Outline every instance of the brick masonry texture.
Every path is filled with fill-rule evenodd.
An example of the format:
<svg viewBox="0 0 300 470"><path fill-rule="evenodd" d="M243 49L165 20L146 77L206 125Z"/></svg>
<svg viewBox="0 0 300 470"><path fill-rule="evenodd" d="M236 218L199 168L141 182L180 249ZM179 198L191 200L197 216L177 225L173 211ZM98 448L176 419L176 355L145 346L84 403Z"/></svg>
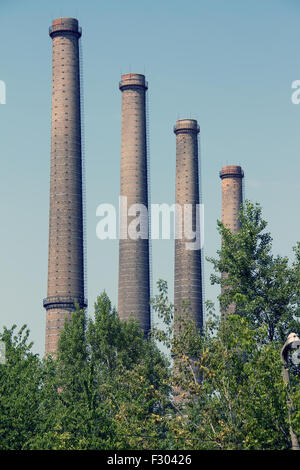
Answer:
<svg viewBox="0 0 300 470"><path fill-rule="evenodd" d="M68 18L60 18L53 21L49 33L52 39L52 113L51 146L50 195L49 238L48 273L48 282L47 299L43 300L46 310L46 330L45 353L56 356L60 331L64 324L65 319L70 317L76 301L81 308L87 305L84 299L84 268L82 182L81 129L80 112L80 85L79 62L79 46L78 42L81 32L76 19Z"/></svg>
<svg viewBox="0 0 300 470"><path fill-rule="evenodd" d="M127 197L128 210L132 204L138 203L148 207L147 166L146 119L146 95L147 85L144 75L138 74L123 74L119 85L122 95L122 127L121 150L121 170L120 195ZM149 245L148 238L133 240L128 238L119 240L119 272L118 295L118 312L122 320L128 320L131 315L136 319L146 335L150 329L150 288L149 265ZM126 229L135 217L128 217ZM122 221L123 214L121 210L120 216Z"/></svg>
<svg viewBox="0 0 300 470"><path fill-rule="evenodd" d="M175 262L174 285L175 327L176 330L176 319L180 315L190 318L201 328L203 324L202 272L201 259L201 250L186 250L186 242L193 241L184 237L175 241ZM184 204L192 204L192 216L193 230L196 230L196 204L200 203L199 192L198 133L199 133L199 127L196 120L191 119L177 120L174 130L176 137L176 204L180 205L183 213ZM189 301L189 306L185 312L181 307L183 301ZM184 229L184 219L182 216L182 234ZM179 218L176 218L176 227L179 222Z"/></svg>
<svg viewBox="0 0 300 470"><path fill-rule="evenodd" d="M238 232L241 226L240 221L239 214L243 200L243 182L244 172L240 166L233 165L229 165L223 167L220 173L220 177L222 181L222 223L234 233ZM222 312L223 317L224 316L234 313L235 309L235 304L231 303L225 312ZM226 273L222 273L222 277L226 277ZM225 287L221 289L224 292Z"/></svg>
<svg viewBox="0 0 300 470"><path fill-rule="evenodd" d="M242 183L244 175L242 168L240 166L230 165L223 167L220 173L220 177L222 181L222 220L223 224L227 226L233 233L237 233L240 227L239 213L243 202L243 185Z"/></svg>

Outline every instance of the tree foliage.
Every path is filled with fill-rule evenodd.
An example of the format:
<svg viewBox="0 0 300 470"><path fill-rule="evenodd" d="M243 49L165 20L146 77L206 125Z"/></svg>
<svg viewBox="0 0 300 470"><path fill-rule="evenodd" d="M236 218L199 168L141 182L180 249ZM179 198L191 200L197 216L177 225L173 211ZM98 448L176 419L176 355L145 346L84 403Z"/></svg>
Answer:
<svg viewBox="0 0 300 470"><path fill-rule="evenodd" d="M178 317L175 335L173 331L174 306L169 302L167 283L161 279L158 283L158 293L152 301L152 306L160 320L161 328L154 328L147 339L135 320L121 321L105 292L97 298L93 317L88 318L84 309L75 311L62 329L57 358L48 357L42 359L32 353L28 330L25 325L18 333L15 326L10 329L4 328L0 338L6 344L6 364L0 364L0 449L189 449L289 449L290 442L287 400L291 399L293 404L292 425L296 435L300 436L300 404L299 369L291 367L291 387L283 383L279 350L291 330L299 334L300 244L295 247L295 260L290 264L287 258L272 255L272 240L262 216L260 206L246 202L241 214L242 227L238 234L233 234L219 222L218 227L223 240L217 259L211 259L215 270L212 281L223 287L220 297L222 312L233 302L236 311L220 321L211 302L206 302L206 325L201 332L188 318L189 303L182 305L182 318Z"/></svg>
<svg viewBox="0 0 300 470"><path fill-rule="evenodd" d="M29 332L25 324L17 333L15 324L11 329L4 328L3 332L0 336L0 340L5 342L6 348L6 364L0 364L0 449L18 449L33 436L39 420L38 411L40 396L40 388L42 383L43 373L39 358L31 352L32 343L28 343Z"/></svg>
<svg viewBox="0 0 300 470"><path fill-rule="evenodd" d="M235 303L235 313L248 319L253 327L258 328L264 325L267 327L267 341L277 340L284 342L288 334L292 331L300 334L300 243L294 248L295 260L290 267L288 257L272 254L272 239L270 233L266 231L267 222L262 218L262 211L260 206L246 201L241 210L241 228L238 233L233 233L219 221L218 229L222 239L222 245L218 253L218 258L209 258L215 268L215 274L210 277L213 284L220 284L223 289L219 298L222 311L226 312L230 304Z"/></svg>
<svg viewBox="0 0 300 470"><path fill-rule="evenodd" d="M66 321L64 329L61 334L57 359L48 358L41 361L29 352L31 345L27 345L28 331L22 329L18 336L13 337L13 330L5 330L2 336L7 345L7 364L0 366L0 398L1 413L0 422L0 449L107 449L150 448L156 445L160 435L165 432L162 418L169 404L170 388L168 379L169 373L166 360L159 352L153 341L146 339L135 321L121 322L105 292L97 298L94 318L87 319L84 310L78 310L73 313L71 321Z"/></svg>
<svg viewBox="0 0 300 470"><path fill-rule="evenodd" d="M182 449L219 449L226 450L285 449L289 448L289 431L286 401L287 391L282 379L279 344L266 342L266 328L253 329L248 320L232 313L224 323L213 320L207 321L205 330L201 335L193 323L184 320L180 333L173 340L173 355L181 364L174 371L174 383L180 387L175 405L175 411L171 426L172 439L185 437L173 441L173 446Z"/></svg>

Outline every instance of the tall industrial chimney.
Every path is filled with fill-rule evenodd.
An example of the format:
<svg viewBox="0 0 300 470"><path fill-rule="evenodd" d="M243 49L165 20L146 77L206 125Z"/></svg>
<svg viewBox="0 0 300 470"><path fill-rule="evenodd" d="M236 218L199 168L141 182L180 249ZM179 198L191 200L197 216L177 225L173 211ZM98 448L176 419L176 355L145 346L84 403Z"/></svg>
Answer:
<svg viewBox="0 0 300 470"><path fill-rule="evenodd" d="M176 236L183 237L175 239L175 270L174 283L175 331L176 329L176 319L180 316L184 317L187 316L194 321L200 329L203 324L203 303L202 280L202 262L200 238L200 213L199 206L200 202L199 191L198 135L200 129L196 120L192 119L177 120L174 130L176 136L176 205L180 209L180 213L176 212L175 216ZM192 223L191 228L196 234L193 240L190 236L187 232L188 227L187 224L189 210ZM188 302L189 305L186 310L181 308L183 301Z"/></svg>
<svg viewBox="0 0 300 470"><path fill-rule="evenodd" d="M84 251L83 228L82 173L81 127L80 108L79 39L82 33L77 20L72 18L60 18L54 20L49 30L49 34L52 39L53 50L52 69L52 115L51 148L50 203L49 238L48 279L48 288L47 297L43 303L46 310L46 334L45 353L56 356L60 332L64 325L65 318L69 318L77 303L80 308L87 307L87 302L84 297Z"/></svg>
<svg viewBox="0 0 300 470"><path fill-rule="evenodd" d="M238 232L241 226L241 223L239 215L243 201L243 182L244 172L240 166L232 165L224 166L220 172L220 177L222 181L222 223L234 233ZM231 302L225 310L221 311L223 318L235 312L235 303ZM222 287L221 291L223 294L227 287ZM227 274L222 272L222 277L226 278Z"/></svg>
<svg viewBox="0 0 300 470"><path fill-rule="evenodd" d="M131 73L122 75L119 87L122 93L122 127L120 195L123 201L120 206L119 272L118 303L118 310L121 320L128 320L131 315L138 321L140 326L144 331L146 336L150 328L150 286L149 263L148 216L143 210L135 213L134 204L141 204L148 210L147 159L146 122L146 97L147 83L144 75ZM130 225L140 213L142 223L138 228L142 233L137 237L129 233Z"/></svg>
<svg viewBox="0 0 300 470"><path fill-rule="evenodd" d="M233 233L237 233L240 228L240 221L239 214L243 200L243 184L242 184L244 173L240 166L232 165L223 167L220 173L220 177L222 181L222 223L229 228Z"/></svg>

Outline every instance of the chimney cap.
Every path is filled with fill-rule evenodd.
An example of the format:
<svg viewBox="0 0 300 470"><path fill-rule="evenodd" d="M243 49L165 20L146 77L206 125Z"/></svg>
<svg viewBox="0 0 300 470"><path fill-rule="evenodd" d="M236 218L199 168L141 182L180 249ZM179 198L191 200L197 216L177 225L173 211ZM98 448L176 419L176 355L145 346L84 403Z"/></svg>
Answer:
<svg viewBox="0 0 300 470"><path fill-rule="evenodd" d="M243 178L244 176L244 172L241 167L242 166L234 165L228 165L223 167L222 168L222 169L219 174L219 175L221 179L226 178Z"/></svg>
<svg viewBox="0 0 300 470"><path fill-rule="evenodd" d="M186 133L187 132L193 132L197 134L200 132L200 127L195 119L179 119L181 120L177 120L173 130L175 134L182 132Z"/></svg>
<svg viewBox="0 0 300 470"><path fill-rule="evenodd" d="M148 84L143 74L133 73L129 73L121 75L121 81L119 82L119 86L120 90L124 89L126 87L141 87L145 89L145 91L148 87Z"/></svg>
<svg viewBox="0 0 300 470"><path fill-rule="evenodd" d="M75 18L64 17L60 17L53 20L51 25L49 29L49 34L52 38L55 34L58 34L64 32L68 32L73 33L78 36L78 38L82 35L82 30L79 26L78 20Z"/></svg>

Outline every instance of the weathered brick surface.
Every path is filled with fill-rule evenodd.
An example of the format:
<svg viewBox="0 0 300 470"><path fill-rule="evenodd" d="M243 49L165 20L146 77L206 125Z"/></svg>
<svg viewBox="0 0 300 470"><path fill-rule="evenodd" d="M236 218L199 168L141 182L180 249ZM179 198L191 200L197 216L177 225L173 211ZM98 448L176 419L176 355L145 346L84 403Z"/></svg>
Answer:
<svg viewBox="0 0 300 470"><path fill-rule="evenodd" d="M192 204L192 228L196 231L196 205L200 203L199 190L198 137L199 127L196 120L190 119L178 120L173 130L176 135L176 204L180 205L182 210L181 229L183 235L181 239L175 240L175 261L174 284L175 327L177 315L183 315L187 316L195 321L201 329L203 322L202 274L201 259L201 252L200 247L196 250L187 250L186 243L193 241L184 236L184 204ZM181 307L183 301L189 301L189 307L185 313ZM176 217L176 226L178 226L180 218ZM199 231L200 227L198 227L198 234L200 235Z"/></svg>
<svg viewBox="0 0 300 470"><path fill-rule="evenodd" d="M227 226L233 233L237 233L240 227L240 223L239 214L243 200L243 196L242 192L243 188L242 182L244 175L242 168L239 166L231 165L229 166L224 166L220 173L220 177L222 181L222 220L223 224Z"/></svg>
<svg viewBox="0 0 300 470"><path fill-rule="evenodd" d="M229 165L223 167L220 173L220 177L222 181L222 221L224 225L230 229L233 233L237 233L241 225L239 215L243 201L243 183L244 172L240 166L233 165ZM234 313L236 304L232 303L228 307L226 311L221 314L225 315ZM226 277L226 273L222 273L222 277ZM223 287L222 291L224 291Z"/></svg>
<svg viewBox="0 0 300 470"><path fill-rule="evenodd" d="M122 93L122 128L121 151L121 169L120 196L127 196L128 210L132 204L138 203L148 207L147 166L146 121L146 110L145 95L147 88L145 77L139 74L126 74L121 76L120 89ZM119 274L118 297L118 311L121 319L127 320L132 315L139 323L146 335L150 328L150 309L149 246L148 239L119 239ZM127 229L130 223L135 217L128 217ZM123 215L121 210L121 219Z"/></svg>
<svg viewBox="0 0 300 470"><path fill-rule="evenodd" d="M48 283L47 298L44 302L46 310L46 333L45 350L46 354L56 354L59 335L64 323L65 317L70 317L71 312L74 308L74 300L77 300L80 306L84 306L84 271L83 236L82 177L81 133L80 110L80 94L79 49L78 40L81 34L76 19L68 18L55 19L49 32L52 40L52 108L51 151L50 187L49 245L48 268Z"/></svg>

